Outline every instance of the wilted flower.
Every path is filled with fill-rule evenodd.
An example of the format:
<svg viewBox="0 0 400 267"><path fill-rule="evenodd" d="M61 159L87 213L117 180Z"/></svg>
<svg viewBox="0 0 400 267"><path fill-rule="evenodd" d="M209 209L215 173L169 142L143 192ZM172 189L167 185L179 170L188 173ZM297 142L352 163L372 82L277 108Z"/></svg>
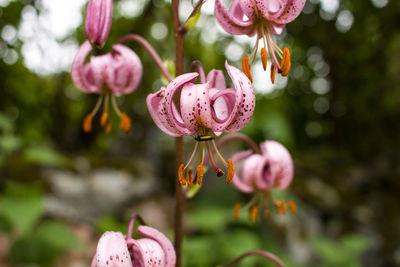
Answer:
<svg viewBox="0 0 400 267"><path fill-rule="evenodd" d="M126 114L120 111L116 103L115 96L118 96L130 93L136 89L142 76L142 65L140 60L136 54L126 46L119 44L113 46L112 52L98 56L92 56L87 64L84 63L86 58L92 49L89 41L83 43L73 61L71 69L71 77L77 88L86 93L92 93L99 94L100 96L93 110L85 119L83 126L85 132L91 131L92 125L92 120L104 102L100 125L106 128L106 132L109 133L111 129L111 121L109 117L109 107L110 101L114 110L121 120L120 128L126 132L128 132L131 126L131 120Z"/></svg>
<svg viewBox="0 0 400 267"><path fill-rule="evenodd" d="M257 34L257 41L251 53L250 58L246 55L242 61L243 70L250 80L252 80L249 61L254 61L257 52L260 38L265 46L261 50L261 57L264 70L266 71L268 54L273 63L271 69L271 80L273 83L275 79L276 69L283 76L287 76L291 66L289 49L285 48L282 51L274 41L272 35L277 35L281 34L286 24L294 20L301 12L305 4L305 0L233 0L228 11L224 6L222 0L216 0L215 7L215 16L222 27L229 33L236 35L244 35L252 36ZM282 59L279 64L276 54Z"/></svg>
<svg viewBox="0 0 400 267"><path fill-rule="evenodd" d="M285 147L279 143L274 141L266 141L261 144L261 154L253 153L250 151L243 151L234 155L232 159L235 165L239 160L243 161L240 172L240 176L235 174L233 181L234 186L241 191L245 193L256 193L253 198L245 207L250 209L249 217L253 220L257 222L258 212L258 203L262 203L262 208L266 217L270 217L271 213L269 207L269 201L276 208L276 212L282 214L286 214L286 204L284 200L276 200L269 191L272 189L284 190L290 185L294 175L294 168L292 159L289 153ZM288 206L292 213L295 213L296 207L293 201L288 201ZM234 209L235 218L238 218L240 206L237 202Z"/></svg>
<svg viewBox="0 0 400 267"><path fill-rule="evenodd" d="M109 33L111 27L113 7L113 0L89 0L86 12L85 26L86 32L87 37L92 44L97 47L101 48L105 43Z"/></svg>
<svg viewBox="0 0 400 267"><path fill-rule="evenodd" d="M203 175L205 151L207 149L211 163L216 172L217 176L223 176L224 172L218 167L215 161L212 150L214 149L216 154L220 159L228 170L227 177L227 183L231 181L234 171L233 162L229 159L227 161L222 157L217 148L214 141L214 135L219 135L223 132L235 132L243 128L248 122L252 116L255 105L255 95L251 84L248 78L238 69L226 63L225 66L233 82L234 89L226 88L225 80L222 71L216 70L212 70L208 75L206 80L201 74L200 84L191 83L200 75L197 73L188 73L177 77L166 87L162 87L158 92L151 94L147 97L147 106L152 117L157 126L166 133L175 137L184 135L188 136L195 135L196 145L191 157L186 165L181 164L178 175L181 184L191 186L193 181L191 164L198 150L199 152L197 162L197 176L194 183L201 184ZM180 108L178 109L174 102L174 98L180 88ZM185 179L183 174L185 169L188 169Z"/></svg>
<svg viewBox="0 0 400 267"><path fill-rule="evenodd" d="M176 257L174 248L170 241L160 232L152 227L144 226L139 226L137 230L139 234L145 236L145 238L135 239L132 238L134 223L136 218L134 216L129 225L128 232L125 238L121 232L105 232L99 240L96 253L93 258L91 266L94 267L151 267L174 267L176 262Z"/></svg>

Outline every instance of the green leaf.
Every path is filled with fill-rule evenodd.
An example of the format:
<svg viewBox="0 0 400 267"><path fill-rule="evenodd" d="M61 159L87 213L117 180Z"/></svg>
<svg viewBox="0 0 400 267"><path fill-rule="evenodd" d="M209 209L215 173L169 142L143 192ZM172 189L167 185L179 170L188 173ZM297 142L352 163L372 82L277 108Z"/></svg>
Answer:
<svg viewBox="0 0 400 267"><path fill-rule="evenodd" d="M16 150L21 147L21 140L17 137L13 135L9 134L5 135L0 137L0 151L8 153L12 152Z"/></svg>
<svg viewBox="0 0 400 267"><path fill-rule="evenodd" d="M98 232L102 233L106 231L118 231L122 232L126 231L126 225L119 222L114 216L110 215L105 215L100 218L96 224L96 229L97 227Z"/></svg>
<svg viewBox="0 0 400 267"><path fill-rule="evenodd" d="M171 76L173 78L175 78L176 72L175 64L174 61L170 60L165 60L163 63L164 67L166 68L168 72ZM165 76L161 73L161 80L164 85L168 85L169 83L169 82Z"/></svg>
<svg viewBox="0 0 400 267"><path fill-rule="evenodd" d="M195 13L191 15L185 23L184 26L184 28L188 31L194 28L196 25L200 17L201 13L200 9L198 9Z"/></svg>
<svg viewBox="0 0 400 267"><path fill-rule="evenodd" d="M203 208L199 207L191 213L189 214L188 219L198 228L202 230L215 232L216 231L224 226L225 222L231 218L232 214L225 209L220 207L214 206L204 207Z"/></svg>
<svg viewBox="0 0 400 267"><path fill-rule="evenodd" d="M42 199L40 195L23 197L15 196L5 195L0 197L0 213L15 227L23 234L27 233L36 223L42 215L43 211L43 203Z"/></svg>
<svg viewBox="0 0 400 267"><path fill-rule="evenodd" d="M62 223L54 221L49 221L41 224L38 228L35 236L54 247L62 249L78 249L82 248L82 244L68 226Z"/></svg>
<svg viewBox="0 0 400 267"><path fill-rule="evenodd" d="M64 156L56 151L49 148L43 147L38 147L36 148L30 148L25 151L24 155L25 159L29 162L47 166L60 167L66 166L69 164L69 160Z"/></svg>
<svg viewBox="0 0 400 267"><path fill-rule="evenodd" d="M189 199L194 197L198 193L201 188L201 185L196 185L198 184L194 185L190 188L189 189L187 193L186 197L189 198Z"/></svg>

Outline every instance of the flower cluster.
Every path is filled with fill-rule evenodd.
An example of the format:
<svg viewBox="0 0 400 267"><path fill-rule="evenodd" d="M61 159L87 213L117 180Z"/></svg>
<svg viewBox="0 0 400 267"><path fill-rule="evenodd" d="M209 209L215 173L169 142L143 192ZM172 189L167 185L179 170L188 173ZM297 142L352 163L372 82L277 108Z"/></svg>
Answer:
<svg viewBox="0 0 400 267"><path fill-rule="evenodd" d="M136 89L142 77L142 65L140 60L136 54L126 46L119 44L114 45L111 52L101 55L91 57L89 62L85 64L86 59L93 48L97 49L103 47L109 33L111 24L113 4L113 0L90 0L87 8L85 25L88 41L83 43L75 57L71 67L71 76L72 80L78 89L86 93L92 93L100 95L94 109L86 117L83 124L83 128L86 133L92 130L92 120L103 104L103 109L100 121L100 125L105 128L106 133L111 132L112 123L109 114L109 106L111 105L114 111L120 119L120 127L124 132L129 132L131 125L131 120L126 113L120 111L116 103L116 96L128 94Z"/></svg>

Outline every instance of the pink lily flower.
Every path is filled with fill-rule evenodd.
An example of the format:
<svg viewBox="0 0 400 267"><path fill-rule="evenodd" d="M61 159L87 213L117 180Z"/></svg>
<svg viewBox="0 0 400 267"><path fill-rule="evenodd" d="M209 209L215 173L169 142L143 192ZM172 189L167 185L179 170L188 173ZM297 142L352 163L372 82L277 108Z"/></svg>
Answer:
<svg viewBox="0 0 400 267"><path fill-rule="evenodd" d="M100 109L103 102L104 104L100 123L105 129L108 134L111 129L111 121L108 115L110 101L114 110L121 120L120 127L124 132L129 132L131 125L131 120L126 114L120 111L116 103L115 97L130 93L136 89L142 77L142 65L138 56L131 50L127 47L120 44L113 45L112 52L99 56L92 56L89 62L85 64L85 60L93 48L88 41L83 43L75 57L71 67L71 76L72 80L79 90L86 93L92 93L99 94L100 96L92 112L88 114L84 121L83 128L85 132L91 131L92 125L92 119Z"/></svg>
<svg viewBox="0 0 400 267"><path fill-rule="evenodd" d="M87 37L92 44L94 46L99 48L103 47L109 34L110 28L111 28L113 8L113 0L89 0L86 12L85 26L86 32Z"/></svg>
<svg viewBox="0 0 400 267"><path fill-rule="evenodd" d="M199 186L202 180L205 149L207 149L210 160L216 172L217 176L223 176L225 173L217 166L211 149L214 148L215 152L227 169L227 181L229 184L233 176L234 168L231 160L226 161L219 152L214 141L214 135L219 135L223 132L236 132L243 128L250 120L254 111L255 105L255 95L250 81L240 70L226 63L225 66L234 85L234 89L228 88L226 86L223 72L219 70L212 70L206 78L201 67L198 73L189 73L181 75L176 78L166 87L162 87L158 92L148 95L147 100L147 105L150 113L154 121L159 128L166 133L172 136L189 136L196 135L195 139L196 143L195 148L186 166L182 164L179 170L178 176L182 185L192 186L192 169L188 168L199 150L196 182ZM173 100L179 89L180 91L180 105L178 110ZM200 74L200 84L194 84L193 82ZM187 169L186 180L182 173L186 169Z"/></svg>
<svg viewBox="0 0 400 267"><path fill-rule="evenodd" d="M270 192L271 189L283 190L287 188L293 180L294 172L294 167L292 159L287 149L279 143L274 141L265 141L260 145L261 149L261 154L255 153L251 151L243 151L234 155L232 159L235 165L242 160L240 172L240 176L236 174L233 179L233 183L236 188L245 193L251 193L256 192L254 198L245 206L251 209L249 216L252 220L257 221L258 211L258 207L254 203L262 203L266 217L270 217L271 213L269 209L268 200L274 205L278 214L286 214L286 203L282 200L275 200ZM240 204L236 203L234 210L235 219L239 217ZM290 210L295 214L296 207L293 201L288 201L288 205Z"/></svg>
<svg viewBox="0 0 400 267"><path fill-rule="evenodd" d="M173 246L165 235L151 227L141 225L137 229L138 233L145 237L136 240L132 238L134 222L136 218L133 217L130 224L129 223L128 233L125 238L121 232L105 232L99 240L96 253L93 258L91 265L91 267L101 267L105 266L110 267L174 267L176 262L176 254Z"/></svg>
<svg viewBox="0 0 400 267"><path fill-rule="evenodd" d="M294 20L301 12L305 4L305 0L233 0L228 11L221 0L216 0L215 5L215 14L216 18L224 30L231 34L238 35L245 35L252 36L257 34L257 41L251 53L250 58L246 55L242 61L243 69L247 76L252 80L249 61L254 61L258 49L259 41L262 38L264 46L261 50L261 59L265 71L267 66L268 55L273 63L271 69L271 79L273 83L275 79L276 69L283 76L287 76L291 67L290 54L289 49L285 48L282 51L273 40L272 35L280 35L286 24ZM281 58L281 63L278 62L277 55Z"/></svg>

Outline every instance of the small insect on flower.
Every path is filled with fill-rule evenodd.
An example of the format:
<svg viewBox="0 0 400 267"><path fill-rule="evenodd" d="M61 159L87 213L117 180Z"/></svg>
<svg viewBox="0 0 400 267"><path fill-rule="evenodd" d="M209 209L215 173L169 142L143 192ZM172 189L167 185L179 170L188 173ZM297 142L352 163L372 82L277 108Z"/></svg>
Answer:
<svg viewBox="0 0 400 267"><path fill-rule="evenodd" d="M291 67L290 52L288 48L281 49L273 39L273 35L280 35L287 23L293 21L301 12L305 4L305 0L232 0L228 11L221 0L216 0L215 7L215 15L220 25L229 33L235 35L245 35L252 36L257 34L257 40L249 58L247 55L243 57L242 64L244 73L252 80L250 66L250 62L254 62L259 45L259 40L262 39L263 43L260 54L263 67L266 71L268 58L269 57L272 63L271 72L271 80L273 84L275 80L276 70L283 76L287 76ZM277 56L282 59L279 64Z"/></svg>
<svg viewBox="0 0 400 267"><path fill-rule="evenodd" d="M112 52L98 56L92 56L89 62L85 64L85 60L88 55L92 51L92 47L89 41L85 41L80 48L72 63L71 72L72 80L79 90L86 93L94 93L100 95L94 109L86 117L83 124L83 128L85 132L90 132L92 128L92 119L98 113L103 103L103 109L100 121L100 125L105 128L105 132L108 133L111 131L112 123L109 114L109 110L110 102L114 111L120 119L120 128L125 132L129 132L131 125L131 120L126 113L120 111L115 100L117 96L128 94L136 89L142 77L142 65L140 60L136 54L127 47L119 44L113 46Z"/></svg>
<svg viewBox="0 0 400 267"><path fill-rule="evenodd" d="M240 176L236 174L233 179L233 184L236 188L245 193L255 193L254 197L242 208L249 209L249 217L252 221L257 222L259 210L262 210L266 218L271 217L270 204L274 206L277 214L285 215L288 209L294 214L296 211L296 207L293 201L276 200L272 195L270 191L272 189L284 190L290 185L294 175L294 168L292 159L289 153L285 147L279 143L274 141L266 141L261 144L261 154L252 153L252 151L243 151L238 153L233 156L233 161L236 165L239 161L243 161L239 170ZM241 207L239 203L234 206L234 219L238 218Z"/></svg>
<svg viewBox="0 0 400 267"><path fill-rule="evenodd" d="M181 165L178 171L179 182L183 185L201 184L204 171L205 157L208 157L218 177L224 176L225 172L215 162L214 153L225 166L227 175L226 180L230 184L234 174L233 161L224 159L217 147L214 138L224 132L236 132L243 128L251 118L255 108L255 96L251 83L244 73L226 62L225 66L234 85L234 89L226 87L223 71L213 69L205 78L204 71L200 76L200 84L192 83L200 75L196 73L188 73L177 77L166 87L162 87L159 91L147 97L147 106L154 121L161 130L172 136L194 136L196 143L193 151L187 163ZM175 106L174 99L180 89L180 107ZM197 154L197 161L194 160ZM186 169L186 176L183 174Z"/></svg>
<svg viewBox="0 0 400 267"><path fill-rule="evenodd" d="M134 224L137 217L133 216L129 225L126 237L120 232L113 232L109 231L104 233L98 243L97 250L92 260L91 267L101 267L105 266L110 267L145 267L149 266L166 267L174 267L176 262L176 254L173 246L164 234L155 229L154 228L142 225L137 228L137 232L145 238L135 239L132 238Z"/></svg>

